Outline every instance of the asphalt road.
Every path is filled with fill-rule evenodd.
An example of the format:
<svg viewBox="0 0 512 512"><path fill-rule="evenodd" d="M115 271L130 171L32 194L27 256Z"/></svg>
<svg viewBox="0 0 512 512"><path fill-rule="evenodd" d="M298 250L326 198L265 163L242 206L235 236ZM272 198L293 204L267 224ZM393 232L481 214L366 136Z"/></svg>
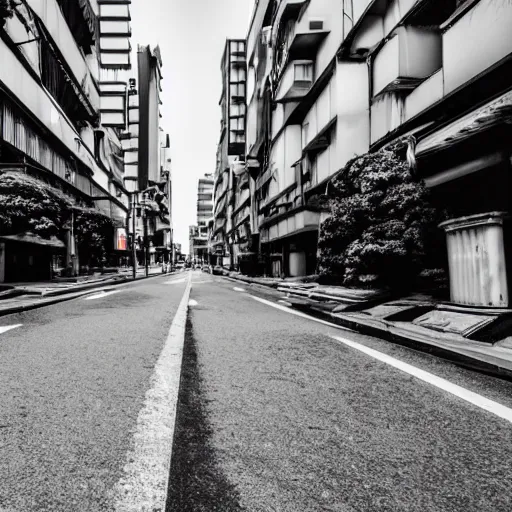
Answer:
<svg viewBox="0 0 512 512"><path fill-rule="evenodd" d="M512 407L512 384L463 369L433 357L363 335L331 327L284 312L254 299L258 289L220 278L196 274L190 298L198 304L190 306L167 511L267 511L290 512L326 511L361 512L369 511L508 512L512 509L512 423L496 415L332 338L332 334L392 357L508 407ZM276 304L279 294L266 291L266 298Z"/></svg>
<svg viewBox="0 0 512 512"><path fill-rule="evenodd" d="M65 511L114 511L114 490L123 479L135 442L138 416L145 404L152 376L191 274L192 282L176 425L169 478L168 512L210 511L293 512L326 511L361 512L371 511L510 512L512 508L512 384L454 366L434 357L295 315L279 304L280 294L199 272L185 273L172 277L160 277L113 289L114 294L99 294L0 319L0 512ZM474 394L465 400L449 391L452 383ZM420 371L429 372L431 383L420 380ZM393 362L411 364L403 370L392 366ZM495 401L486 411L485 398ZM134 504L133 509L157 511Z"/></svg>
<svg viewBox="0 0 512 512"><path fill-rule="evenodd" d="M155 364L164 344L168 331L186 284L180 280L174 285L164 284L177 278L160 277L112 289L114 294L91 294L94 300L79 299L20 314L0 318L0 512L43 511L100 511L112 509L112 489L122 476L127 454L131 448L133 434ZM1 328L18 324L22 326L2 333Z"/></svg>

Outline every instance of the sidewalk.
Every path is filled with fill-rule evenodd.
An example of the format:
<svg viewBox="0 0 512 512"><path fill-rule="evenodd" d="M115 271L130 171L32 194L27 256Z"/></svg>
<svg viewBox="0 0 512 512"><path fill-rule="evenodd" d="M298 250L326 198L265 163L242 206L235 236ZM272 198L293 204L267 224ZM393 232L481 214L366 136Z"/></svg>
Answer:
<svg viewBox="0 0 512 512"><path fill-rule="evenodd" d="M501 309L466 307L438 301L426 295L413 295L405 297L393 297L385 290L360 290L334 286L319 285L315 283L301 283L300 279L288 280L272 278L252 278L235 273L224 271L225 276L251 285L271 287L281 293L281 302L290 307L350 329L436 355L461 365L512 379L512 309Z"/></svg>
<svg viewBox="0 0 512 512"><path fill-rule="evenodd" d="M113 286L133 281L132 268L122 270L116 274L92 276L77 282L60 282L56 281L31 283L10 283L8 286L13 288L0 293L0 316L4 316L58 303L69 300L97 291L105 290ZM149 268L149 278L163 275L160 266ZM146 279L144 268L137 270L136 280Z"/></svg>

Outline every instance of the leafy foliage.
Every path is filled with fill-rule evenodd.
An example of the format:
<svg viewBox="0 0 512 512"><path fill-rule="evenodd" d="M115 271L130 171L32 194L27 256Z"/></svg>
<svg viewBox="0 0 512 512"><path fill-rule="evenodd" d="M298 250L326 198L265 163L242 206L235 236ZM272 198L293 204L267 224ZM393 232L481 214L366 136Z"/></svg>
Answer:
<svg viewBox="0 0 512 512"><path fill-rule="evenodd" d="M321 225L319 241L319 273L331 281L348 286L367 287L387 286L393 288L407 288L416 276L425 269L443 267L443 235L437 227L443 216L443 212L438 212L430 205L427 190L422 183L415 182L409 172L405 157L407 141L401 140L391 146L374 153L368 153L349 162L341 174L333 180L330 193L331 216Z"/></svg>
<svg viewBox="0 0 512 512"><path fill-rule="evenodd" d="M60 234L64 223L69 213L71 202L62 192L41 181L21 172L13 171L7 171L0 174L0 234L10 234L31 231L45 237Z"/></svg>
<svg viewBox="0 0 512 512"><path fill-rule="evenodd" d="M74 223L79 259L82 265L97 266L102 266L106 264L108 256L112 251L113 247L110 246L113 239L114 224L112 220L97 210L90 208L75 208Z"/></svg>
<svg viewBox="0 0 512 512"><path fill-rule="evenodd" d="M4 24L6 19L12 17L13 13L13 4L12 0L0 0L0 28Z"/></svg>

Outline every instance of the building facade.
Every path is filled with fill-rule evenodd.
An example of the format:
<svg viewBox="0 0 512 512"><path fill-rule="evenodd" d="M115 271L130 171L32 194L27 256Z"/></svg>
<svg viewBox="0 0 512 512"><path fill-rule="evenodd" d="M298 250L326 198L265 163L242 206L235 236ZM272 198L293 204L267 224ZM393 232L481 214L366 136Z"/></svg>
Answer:
<svg viewBox="0 0 512 512"><path fill-rule="evenodd" d="M256 241L266 274L276 276L300 276L315 273L319 226L327 214L319 205L331 180L356 156L377 150L405 136L412 137L408 155L412 173L424 181L438 207L447 209L452 220L438 228L446 230L452 301L468 305L510 306L510 256L506 242L510 210L509 185L511 167L510 146L506 141L510 121L512 41L507 32L512 24L512 4L490 0L298 0L259 0L255 5L246 40L247 75L246 128L245 166L250 199L246 199L232 179L221 180L217 171L215 233L230 223L230 215L220 216L222 195L235 188L227 198L249 205L251 238ZM234 169L220 152L217 169Z"/></svg>
<svg viewBox="0 0 512 512"><path fill-rule="evenodd" d="M189 254L191 260L199 264L206 264L210 262L209 253L209 236L208 225L213 216L213 199L214 179L212 174L206 174L203 178L199 179L197 193L197 224L189 227Z"/></svg>
<svg viewBox="0 0 512 512"><path fill-rule="evenodd" d="M219 104L221 108L221 132L218 147L216 168L214 176L214 196L215 200L214 219L210 242L210 254L215 263L231 267L235 265L241 252L250 240L250 230L247 232L248 223L249 195L246 191L248 182L245 177L240 175L239 169L244 170L245 151L246 101L246 40L228 39L226 43L221 61L222 93Z"/></svg>
<svg viewBox="0 0 512 512"><path fill-rule="evenodd" d="M125 158L125 186L131 193L133 214L130 226L131 237L135 244L138 264L142 266L146 264L151 265L172 261L172 183L170 137L162 130L160 109L162 103L161 96L163 75L162 70L162 58L158 47L139 46L137 54L137 79L131 78L131 86L128 92L128 122L127 129L122 135Z"/></svg>
<svg viewBox="0 0 512 512"><path fill-rule="evenodd" d="M54 197L62 196L60 203L66 207L61 213L47 212L56 216L43 225L27 213L28 226L24 226L9 219L9 211L4 211L0 228L0 282L50 278L65 271L67 275L76 275L90 265L117 265L125 263L129 253L125 245L130 196L124 186L123 150L119 136L121 127L126 121L126 112L120 106L127 94L127 84L122 74L130 68L129 51L130 27L129 0L24 0L12 4L13 13L0 21L0 169L6 200L3 207L10 203L8 198L18 194L20 189L9 192L8 184L22 181L24 193L38 189ZM104 256L86 256L85 237L77 240L78 220L97 213L109 219L109 233L105 235Z"/></svg>

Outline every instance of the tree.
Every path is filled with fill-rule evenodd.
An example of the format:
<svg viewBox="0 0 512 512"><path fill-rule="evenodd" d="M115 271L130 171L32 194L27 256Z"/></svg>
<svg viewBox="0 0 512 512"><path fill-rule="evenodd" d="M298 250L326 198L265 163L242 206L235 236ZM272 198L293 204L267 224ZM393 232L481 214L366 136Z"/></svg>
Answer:
<svg viewBox="0 0 512 512"><path fill-rule="evenodd" d="M74 207L74 232L76 237L79 260L82 265L95 266L103 266L107 264L108 255L113 251L113 240L114 224L112 220L101 212L92 208Z"/></svg>
<svg viewBox="0 0 512 512"><path fill-rule="evenodd" d="M321 225L319 240L319 273L331 281L348 286L373 287L408 288L422 270L443 267L442 232L436 227L444 217L443 212L438 212L429 202L429 194L423 183L415 181L411 175L405 157L408 140L402 139L391 146L374 153L368 153L349 162L344 169L332 182L330 197L331 216Z"/></svg>
<svg viewBox="0 0 512 512"><path fill-rule="evenodd" d="M71 203L64 193L42 181L18 171L6 171L0 174L0 234L14 234L27 231L31 231L44 237L57 236L62 234L63 226L70 212Z"/></svg>

